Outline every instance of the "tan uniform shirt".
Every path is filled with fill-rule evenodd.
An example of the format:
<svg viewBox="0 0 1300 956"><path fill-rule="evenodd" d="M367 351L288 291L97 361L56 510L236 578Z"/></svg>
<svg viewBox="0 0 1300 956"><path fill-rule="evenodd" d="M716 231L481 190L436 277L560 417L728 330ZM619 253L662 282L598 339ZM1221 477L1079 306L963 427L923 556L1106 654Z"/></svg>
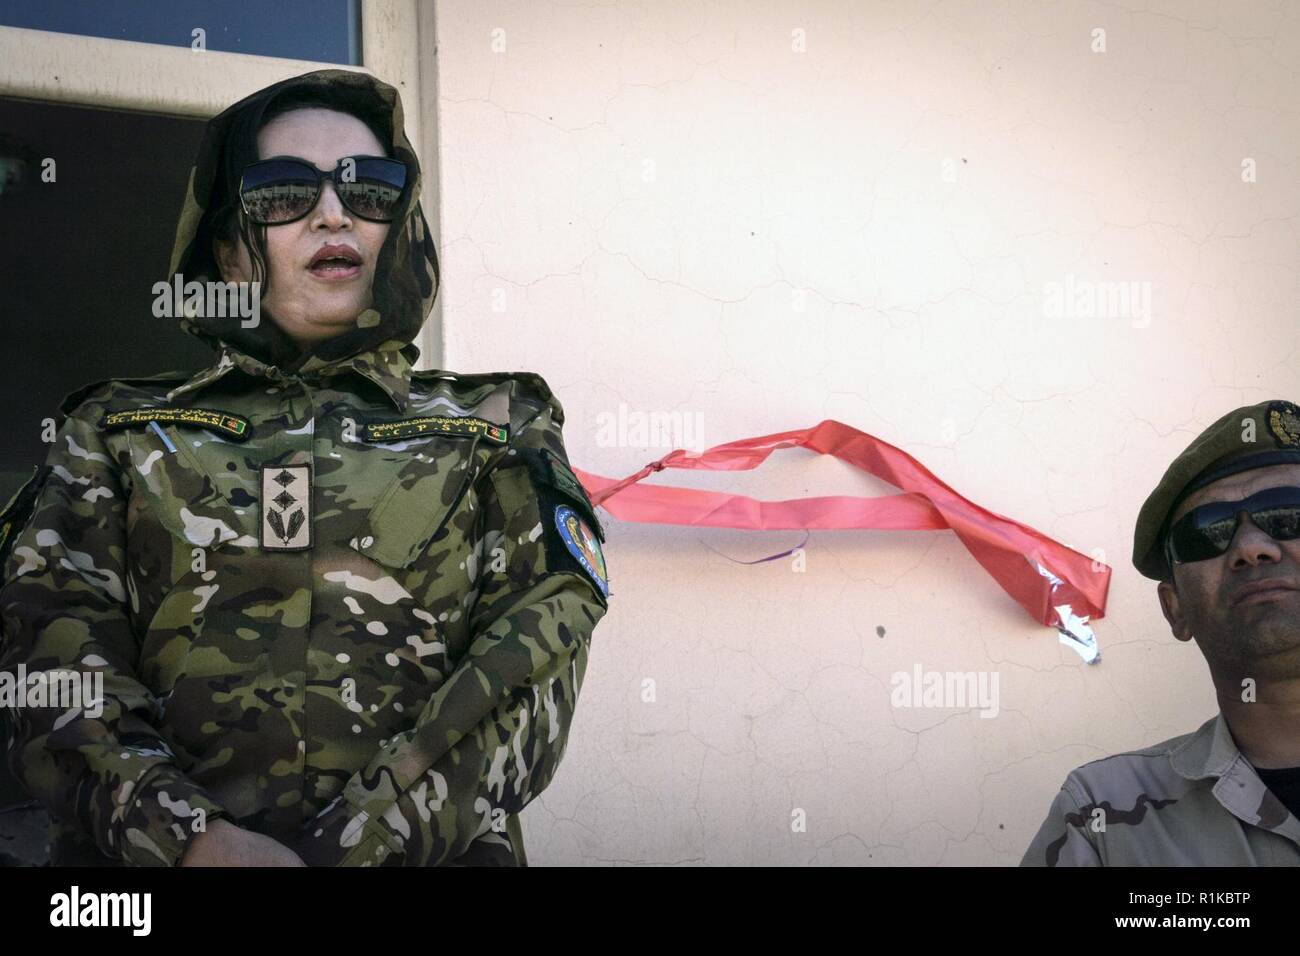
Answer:
<svg viewBox="0 0 1300 956"><path fill-rule="evenodd" d="M1237 746L1221 713L1191 734L1180 736L1141 750L1110 756L1078 767L1069 774L1021 862L1020 866L1227 866L1300 864L1300 822L1264 784Z"/></svg>

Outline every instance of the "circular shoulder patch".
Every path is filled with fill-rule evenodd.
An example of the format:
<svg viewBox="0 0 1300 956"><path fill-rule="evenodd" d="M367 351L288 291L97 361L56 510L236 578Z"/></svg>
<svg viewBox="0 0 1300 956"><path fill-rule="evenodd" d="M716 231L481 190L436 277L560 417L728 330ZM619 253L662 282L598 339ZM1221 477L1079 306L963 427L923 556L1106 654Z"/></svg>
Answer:
<svg viewBox="0 0 1300 956"><path fill-rule="evenodd" d="M554 512L555 522L561 537L569 551L598 586L604 596L609 597L609 589L606 568L599 542L587 523L575 510L565 505L558 505Z"/></svg>

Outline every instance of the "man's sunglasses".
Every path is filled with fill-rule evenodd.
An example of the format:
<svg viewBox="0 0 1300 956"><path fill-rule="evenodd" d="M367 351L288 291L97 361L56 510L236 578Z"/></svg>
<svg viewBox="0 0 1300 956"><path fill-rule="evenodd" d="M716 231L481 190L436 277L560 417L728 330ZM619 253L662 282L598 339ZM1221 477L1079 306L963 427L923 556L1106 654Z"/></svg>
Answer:
<svg viewBox="0 0 1300 956"><path fill-rule="evenodd" d="M324 179L330 179L343 206L359 218L377 222L392 222L406 185L407 169L403 162L382 157L354 156L340 159L333 170L326 172L301 159L290 157L279 157L253 163L245 167L239 188L241 203L250 220L260 225L278 225L296 221L307 215L317 204Z"/></svg>
<svg viewBox="0 0 1300 956"><path fill-rule="evenodd" d="M1220 556L1226 552L1238 529L1241 513L1247 513L1254 525L1276 541L1289 541L1300 537L1300 487L1277 487L1261 491L1241 501L1208 503L1194 508L1172 525L1166 540L1166 554L1172 564L1201 561Z"/></svg>

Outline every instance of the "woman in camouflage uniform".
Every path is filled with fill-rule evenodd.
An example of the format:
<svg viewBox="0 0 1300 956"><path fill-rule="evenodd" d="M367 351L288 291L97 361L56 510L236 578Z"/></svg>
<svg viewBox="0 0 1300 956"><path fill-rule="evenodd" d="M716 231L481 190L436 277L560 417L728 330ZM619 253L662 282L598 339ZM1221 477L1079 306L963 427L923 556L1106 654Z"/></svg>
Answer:
<svg viewBox="0 0 1300 956"><path fill-rule="evenodd" d="M209 123L190 180L170 263L182 327L211 344L218 357L207 369L96 383L68 396L46 465L10 505L3 545L0 669L54 689L62 676L102 682L102 699L93 707L66 700L12 709L10 762L23 787L51 810L52 863L143 865L226 863L360 865L526 862L517 815L551 780L564 749L594 627L608 607L598 518L569 467L561 435L564 412L540 376L524 372L468 375L414 371L415 338L437 292L437 259L419 204L421 178L395 89L362 73L324 69L274 85L233 105ZM261 318L230 314L184 284L261 281Z"/></svg>

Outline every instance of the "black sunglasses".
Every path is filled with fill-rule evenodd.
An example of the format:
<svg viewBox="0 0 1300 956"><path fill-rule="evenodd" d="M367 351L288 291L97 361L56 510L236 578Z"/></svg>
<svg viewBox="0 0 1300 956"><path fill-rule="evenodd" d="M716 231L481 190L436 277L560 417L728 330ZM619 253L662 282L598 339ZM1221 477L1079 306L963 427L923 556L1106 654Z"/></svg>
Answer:
<svg viewBox="0 0 1300 956"><path fill-rule="evenodd" d="M392 222L405 189L408 170L403 162L383 157L353 156L340 159L334 169L327 172L302 159L294 157L277 157L249 164L242 174L239 190L242 207L252 222L263 225L278 225L296 221L307 215L317 204L324 179L330 179L343 206L359 218L377 222Z"/></svg>
<svg viewBox="0 0 1300 956"><path fill-rule="evenodd" d="M1201 561L1220 556L1227 551L1239 527L1241 513L1246 513L1258 528L1276 541L1289 541L1300 537L1300 487L1277 487L1261 491L1241 501L1213 502L1194 508L1172 525L1166 540L1166 554L1171 564Z"/></svg>

